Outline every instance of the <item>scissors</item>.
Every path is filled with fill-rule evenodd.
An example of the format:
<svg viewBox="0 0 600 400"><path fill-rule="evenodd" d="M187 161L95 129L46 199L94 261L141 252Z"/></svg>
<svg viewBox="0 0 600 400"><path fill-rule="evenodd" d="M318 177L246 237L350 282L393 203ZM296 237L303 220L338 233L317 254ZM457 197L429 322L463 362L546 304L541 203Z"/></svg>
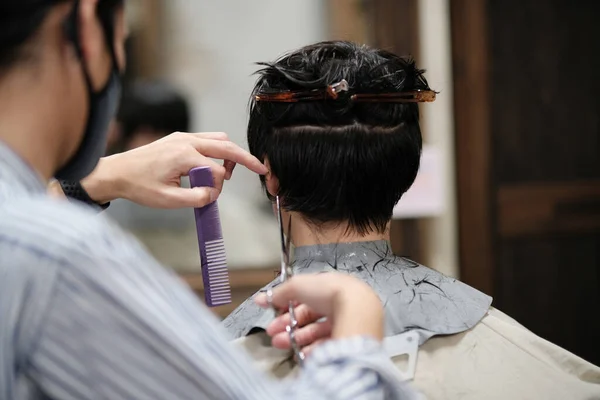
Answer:
<svg viewBox="0 0 600 400"><path fill-rule="evenodd" d="M278 223L280 231L281 251L281 264L280 279L281 283L288 281L293 275L293 270L290 264L290 239L291 217L288 223L288 232L287 239L284 233L280 199L277 195L276 200ZM298 345L295 336L295 332L298 325L294 310L293 304L291 301L288 306L288 310L290 317L290 324L286 326L286 330L289 336L292 349L294 353L297 363L302 368L305 356ZM267 300L278 315L279 311L272 306L272 292L269 288L267 291Z"/></svg>

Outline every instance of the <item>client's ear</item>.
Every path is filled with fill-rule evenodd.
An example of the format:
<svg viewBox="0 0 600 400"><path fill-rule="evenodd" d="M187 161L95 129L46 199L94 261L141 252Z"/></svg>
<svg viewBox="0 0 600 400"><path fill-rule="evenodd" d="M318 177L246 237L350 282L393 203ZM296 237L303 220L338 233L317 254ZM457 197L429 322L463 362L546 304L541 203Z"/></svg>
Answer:
<svg viewBox="0 0 600 400"><path fill-rule="evenodd" d="M264 163L265 166L267 167L268 171L265 176L265 183L268 193L272 196L276 196L279 190L279 183L277 177L276 177L272 174L270 165L269 160L265 158Z"/></svg>

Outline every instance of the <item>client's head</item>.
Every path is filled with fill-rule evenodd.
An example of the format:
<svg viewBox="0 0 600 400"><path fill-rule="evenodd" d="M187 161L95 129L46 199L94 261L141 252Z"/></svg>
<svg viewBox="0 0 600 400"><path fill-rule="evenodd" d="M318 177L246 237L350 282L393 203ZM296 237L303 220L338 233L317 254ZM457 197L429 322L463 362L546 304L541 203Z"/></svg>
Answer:
<svg viewBox="0 0 600 400"><path fill-rule="evenodd" d="M251 153L267 164L270 172L261 179L269 197L279 195L285 212L301 217L301 222L315 232L336 231L346 237L385 236L396 204L413 183L418 172L422 143L417 102L422 94L431 95L426 81L412 59L400 57L385 51L347 42L324 42L301 48L271 63L263 63L252 97L248 130L248 140Z"/></svg>

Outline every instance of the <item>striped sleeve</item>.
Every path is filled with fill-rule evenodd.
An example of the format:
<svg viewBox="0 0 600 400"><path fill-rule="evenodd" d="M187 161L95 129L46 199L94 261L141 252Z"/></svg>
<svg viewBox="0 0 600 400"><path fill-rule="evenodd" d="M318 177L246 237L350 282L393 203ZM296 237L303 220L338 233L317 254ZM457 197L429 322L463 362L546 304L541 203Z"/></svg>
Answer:
<svg viewBox="0 0 600 400"><path fill-rule="evenodd" d="M114 253L84 266L71 265L61 268L31 362L31 375L50 397L60 399L84 399L99 398L122 399L279 399L283 398L340 399L411 399L412 392L397 381L393 366L383 353L378 343L364 338L358 338L330 343L317 350L306 365L306 370L298 380L283 384L270 381L255 370L247 356L236 352L216 319L183 283L133 246L128 249L116 244Z"/></svg>
<svg viewBox="0 0 600 400"><path fill-rule="evenodd" d="M0 239L1 256L10 255L0 269L13 272L2 276L0 298L22 294L24 300L16 303L10 315L18 316L12 333L29 332L25 340L20 340L13 358L20 361L15 371L47 398L66 400L105 399L237 399L412 399L414 394L399 381L393 366L377 342L363 338L331 342L315 350L299 378L293 381L274 382L255 369L249 356L230 344L228 335L217 319L175 274L161 266L134 240L100 216L91 219L71 207L65 210L58 206L35 203L9 211L5 206ZM16 312L19 307L36 308L26 320ZM12 324L5 314L0 320ZM15 381L5 370L0 373Z"/></svg>

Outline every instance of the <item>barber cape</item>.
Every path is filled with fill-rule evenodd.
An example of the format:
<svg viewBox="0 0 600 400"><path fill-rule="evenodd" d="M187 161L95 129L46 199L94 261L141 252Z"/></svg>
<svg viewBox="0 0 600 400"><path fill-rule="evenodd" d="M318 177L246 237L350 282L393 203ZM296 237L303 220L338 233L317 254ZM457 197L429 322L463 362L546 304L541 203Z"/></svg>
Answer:
<svg viewBox="0 0 600 400"><path fill-rule="evenodd" d="M403 258L394 256L388 243L384 241L298 247L295 251L294 272L299 274L335 271L349 273L366 282L376 291L384 305L386 321L384 346L395 363L402 378L409 380L430 399L478 399L554 399L559 400L600 399L600 368L535 335L506 315L491 307L491 298L461 282ZM223 321L224 325L235 338L234 343L248 351L260 368L278 378L287 378L297 373L298 369L287 351L281 351L270 346L270 338L263 332L274 317L273 311L259 308L252 299L248 299ZM264 291L279 284L276 279L260 291Z"/></svg>

